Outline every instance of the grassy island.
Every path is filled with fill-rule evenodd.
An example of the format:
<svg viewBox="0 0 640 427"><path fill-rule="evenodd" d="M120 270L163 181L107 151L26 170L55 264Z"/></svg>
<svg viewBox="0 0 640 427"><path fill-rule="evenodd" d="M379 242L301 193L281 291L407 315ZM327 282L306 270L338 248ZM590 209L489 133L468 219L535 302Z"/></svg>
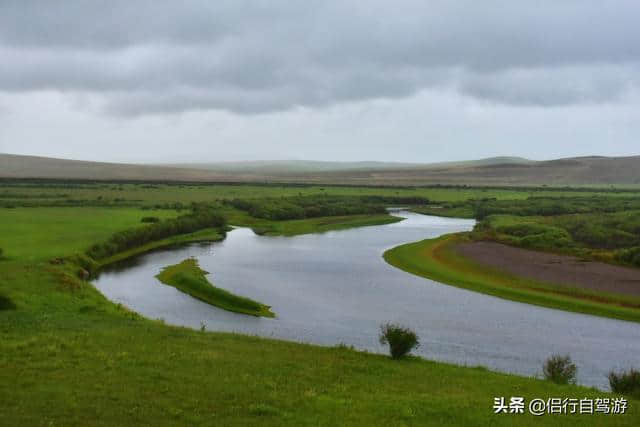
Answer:
<svg viewBox="0 0 640 427"><path fill-rule="evenodd" d="M207 280L206 276L207 272L201 269L198 264L197 260L190 258L178 264L166 267L156 277L163 283L174 287L182 292L209 304L229 311L256 316L267 317L275 317L274 313L270 311L270 307L245 297L235 295L225 290L215 287Z"/></svg>

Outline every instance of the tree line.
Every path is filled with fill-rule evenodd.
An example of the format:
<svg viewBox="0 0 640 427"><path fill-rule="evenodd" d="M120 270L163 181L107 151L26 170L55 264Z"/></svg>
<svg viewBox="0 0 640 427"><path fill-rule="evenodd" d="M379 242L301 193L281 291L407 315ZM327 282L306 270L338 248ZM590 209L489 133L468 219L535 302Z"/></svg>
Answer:
<svg viewBox="0 0 640 427"><path fill-rule="evenodd" d="M422 197L404 197L382 196L343 196L313 195L311 196L302 196L256 199L235 199L224 201L223 203L248 213L253 217L272 220L282 220L301 219L328 216L335 216L365 214L380 214L386 212L386 207L390 205L410 205L427 204L429 200Z"/></svg>
<svg viewBox="0 0 640 427"><path fill-rule="evenodd" d="M111 236L106 242L94 245L85 253L90 257L97 260L103 259L116 254L145 244L154 241L159 240L176 235L190 233L206 228L223 228L226 224L226 218L213 209L204 207L197 207L189 214L180 216L176 218L154 223L150 225L119 232Z"/></svg>

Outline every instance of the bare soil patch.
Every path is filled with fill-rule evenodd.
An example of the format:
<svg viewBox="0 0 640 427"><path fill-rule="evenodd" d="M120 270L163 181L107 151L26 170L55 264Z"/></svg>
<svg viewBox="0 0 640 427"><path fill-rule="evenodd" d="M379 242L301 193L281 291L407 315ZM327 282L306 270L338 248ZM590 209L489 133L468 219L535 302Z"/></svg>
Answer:
<svg viewBox="0 0 640 427"><path fill-rule="evenodd" d="M534 251L486 241L463 243L454 248L459 254L479 263L493 267L520 277L578 288L630 295L640 296L640 269L630 268L599 262L582 260L576 257Z"/></svg>

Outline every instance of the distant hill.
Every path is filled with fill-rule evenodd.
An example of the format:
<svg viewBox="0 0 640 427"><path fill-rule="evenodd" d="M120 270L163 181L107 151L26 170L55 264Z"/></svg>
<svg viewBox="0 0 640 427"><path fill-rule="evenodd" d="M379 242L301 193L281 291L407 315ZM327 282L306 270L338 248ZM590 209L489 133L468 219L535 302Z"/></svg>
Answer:
<svg viewBox="0 0 640 427"><path fill-rule="evenodd" d="M496 163L487 162L447 165L437 167L385 170L372 170L342 173L324 174L326 175L314 174L313 178L319 182L338 181L347 181L351 183L364 183L392 185L455 184L464 185L545 185L560 186L613 185L640 186L640 156L620 157L589 156L543 161L523 161Z"/></svg>
<svg viewBox="0 0 640 427"><path fill-rule="evenodd" d="M413 167L418 167L422 164L414 163L386 162L365 161L361 162L343 162L294 160L268 160L266 161L246 161L232 162L198 163L166 164L165 166L184 168L192 168L223 172L231 172L274 173L278 174L320 172L326 172L350 170L387 169L391 169Z"/></svg>
<svg viewBox="0 0 640 427"><path fill-rule="evenodd" d="M284 174L349 171L378 170L409 169L432 168L467 166L477 166L499 164L528 164L534 161L518 157L492 157L487 159L454 162L424 163L383 162L375 161L348 162L330 161L286 160L251 161L229 162L203 163L164 164L164 166L183 168L191 168L221 172L246 173L274 173L279 175Z"/></svg>
<svg viewBox="0 0 640 427"><path fill-rule="evenodd" d="M146 165L110 163L95 162L75 160L60 159L44 157L0 154L0 178L41 178L64 179L99 180L159 180L182 181L215 180L224 180L225 176L219 176L210 171L201 171L196 169Z"/></svg>
<svg viewBox="0 0 640 427"><path fill-rule="evenodd" d="M605 157L597 156L569 158L545 161L534 161L517 157L497 157L471 161L421 164L415 163L361 162L279 161L227 162L202 164L144 165L94 162L58 159L42 157L0 154L0 178L44 178L67 179L169 181L238 182L288 182L367 185L419 185L442 184L467 185L548 185L560 186L571 185L627 185L640 186L640 156L622 157Z"/></svg>

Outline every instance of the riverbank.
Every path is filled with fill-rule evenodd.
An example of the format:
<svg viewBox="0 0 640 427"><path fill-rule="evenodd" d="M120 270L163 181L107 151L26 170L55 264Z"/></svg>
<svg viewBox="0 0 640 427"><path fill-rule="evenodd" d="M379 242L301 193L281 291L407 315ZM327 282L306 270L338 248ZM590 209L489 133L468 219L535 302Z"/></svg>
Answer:
<svg viewBox="0 0 640 427"><path fill-rule="evenodd" d="M466 233L458 233L398 246L385 252L383 256L388 263L407 272L443 283L511 300L558 309L631 321L640 322L640 298L581 288L564 284L559 285L514 275L502 270L478 263L462 255L456 250L456 246L472 242Z"/></svg>
<svg viewBox="0 0 640 427"><path fill-rule="evenodd" d="M209 304L230 311L260 317L275 317L269 306L260 303L245 297L235 295L223 289L216 287L207 280L206 275L208 273L200 268L196 259L190 258L175 265L165 267L156 277L159 281L193 297Z"/></svg>

